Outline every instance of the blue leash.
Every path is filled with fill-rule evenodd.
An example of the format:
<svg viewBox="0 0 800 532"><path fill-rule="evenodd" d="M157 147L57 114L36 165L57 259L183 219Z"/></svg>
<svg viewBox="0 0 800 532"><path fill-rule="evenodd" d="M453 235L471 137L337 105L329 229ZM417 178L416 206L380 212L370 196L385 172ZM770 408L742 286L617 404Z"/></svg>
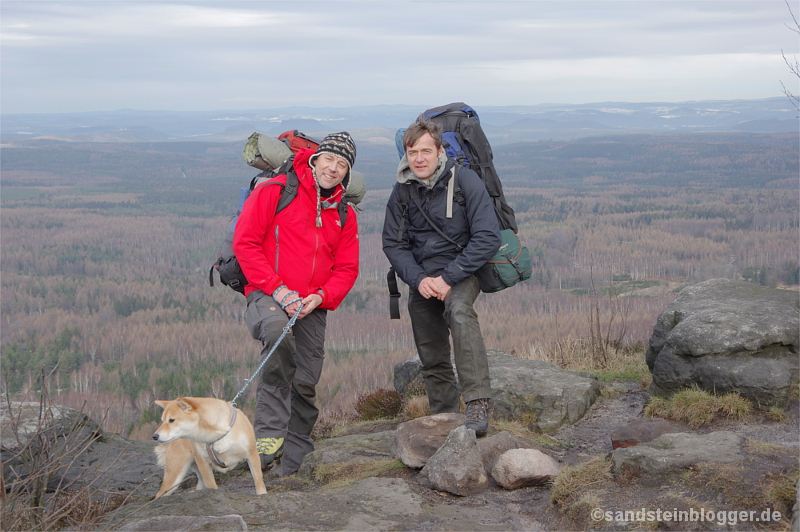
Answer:
<svg viewBox="0 0 800 532"><path fill-rule="evenodd" d="M292 317L284 328L282 334L272 347L250 378L245 380L245 384L230 403L235 406L237 400L245 391L253 380L260 372L267 361L295 323L303 307L302 302L296 313Z"/></svg>

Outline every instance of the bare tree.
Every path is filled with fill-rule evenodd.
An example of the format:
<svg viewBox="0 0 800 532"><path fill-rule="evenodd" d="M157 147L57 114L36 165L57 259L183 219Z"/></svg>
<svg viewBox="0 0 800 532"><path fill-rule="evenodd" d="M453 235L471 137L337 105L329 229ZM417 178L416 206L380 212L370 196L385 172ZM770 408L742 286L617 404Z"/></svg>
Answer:
<svg viewBox="0 0 800 532"><path fill-rule="evenodd" d="M782 49L782 54L783 58L793 75L800 79L800 65L796 56L793 56L791 62L786 56ZM784 94L788 97L796 109L800 112L800 95L795 95L781 82ZM791 7L788 0L784 0L792 18L793 22L793 26L787 25L790 30L800 35L800 24L792 11Z"/></svg>

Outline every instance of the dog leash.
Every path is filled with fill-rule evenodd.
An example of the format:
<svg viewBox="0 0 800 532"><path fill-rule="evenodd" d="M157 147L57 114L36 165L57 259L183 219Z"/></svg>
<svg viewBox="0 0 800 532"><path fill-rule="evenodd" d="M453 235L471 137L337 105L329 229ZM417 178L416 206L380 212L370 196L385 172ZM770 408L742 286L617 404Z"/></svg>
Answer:
<svg viewBox="0 0 800 532"><path fill-rule="evenodd" d="M250 384L256 377L275 350L295 323L303 307L302 302L296 313L292 317L284 328L282 334L261 362L260 364L250 378L245 380L245 384L230 403L231 405L235 407L237 399L243 394Z"/></svg>
<svg viewBox="0 0 800 532"><path fill-rule="evenodd" d="M237 413L236 406L236 402L260 372L267 361L295 323L303 307L302 302L297 311L292 317L284 328L281 335L267 354L263 359L258 367L249 379L246 379L244 385L229 404L232 410L230 422L231 429L235 422ZM214 443L222 439L228 434L229 430L226 434L219 438L214 442L209 443L205 446L211 460L222 468L228 467L217 454L213 447Z"/></svg>

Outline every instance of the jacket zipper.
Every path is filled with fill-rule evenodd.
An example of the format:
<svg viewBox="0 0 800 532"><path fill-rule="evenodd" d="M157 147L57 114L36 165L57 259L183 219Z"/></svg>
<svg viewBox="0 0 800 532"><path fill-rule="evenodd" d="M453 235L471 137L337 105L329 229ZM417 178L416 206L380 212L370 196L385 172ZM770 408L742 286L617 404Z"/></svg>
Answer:
<svg viewBox="0 0 800 532"><path fill-rule="evenodd" d="M319 243L319 232L322 228L317 228L315 231L315 245L312 263L311 277L309 278L312 280L314 279L316 264L316 259L318 251Z"/></svg>
<svg viewBox="0 0 800 532"><path fill-rule="evenodd" d="M276 274L278 274L279 260L279 227L277 224L275 227L275 238L276 244L275 259L275 263L274 270Z"/></svg>

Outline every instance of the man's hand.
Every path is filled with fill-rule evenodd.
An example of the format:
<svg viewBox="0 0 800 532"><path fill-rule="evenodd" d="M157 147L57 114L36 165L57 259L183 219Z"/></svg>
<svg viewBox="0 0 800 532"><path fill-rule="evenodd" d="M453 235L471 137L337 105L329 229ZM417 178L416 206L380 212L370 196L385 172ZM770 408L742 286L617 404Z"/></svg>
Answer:
<svg viewBox="0 0 800 532"><path fill-rule="evenodd" d="M316 293L314 293L304 298L302 302L303 308L298 317L298 319L302 319L310 313L320 305L322 304L323 300L321 296ZM296 312L296 308L289 316L291 317ZM295 305L299 305L299 303Z"/></svg>
<svg viewBox="0 0 800 532"><path fill-rule="evenodd" d="M296 299L300 299L298 293L289 289L290 288L283 287L274 297L275 301L280 305L284 304ZM296 313L300 305L301 301L297 301L288 305L283 309L290 318ZM302 318L305 314L301 314L298 319ZM304 311L305 313L305 306Z"/></svg>
<svg viewBox="0 0 800 532"><path fill-rule="evenodd" d="M444 301L449 294L452 287L443 280L442 276L438 276L432 279L432 284L434 285L436 292L436 296L439 300Z"/></svg>
<svg viewBox="0 0 800 532"><path fill-rule="evenodd" d="M434 278L430 277L424 278L420 283L418 289L421 295L427 299L434 297L442 301L449 295L451 288L440 276Z"/></svg>

